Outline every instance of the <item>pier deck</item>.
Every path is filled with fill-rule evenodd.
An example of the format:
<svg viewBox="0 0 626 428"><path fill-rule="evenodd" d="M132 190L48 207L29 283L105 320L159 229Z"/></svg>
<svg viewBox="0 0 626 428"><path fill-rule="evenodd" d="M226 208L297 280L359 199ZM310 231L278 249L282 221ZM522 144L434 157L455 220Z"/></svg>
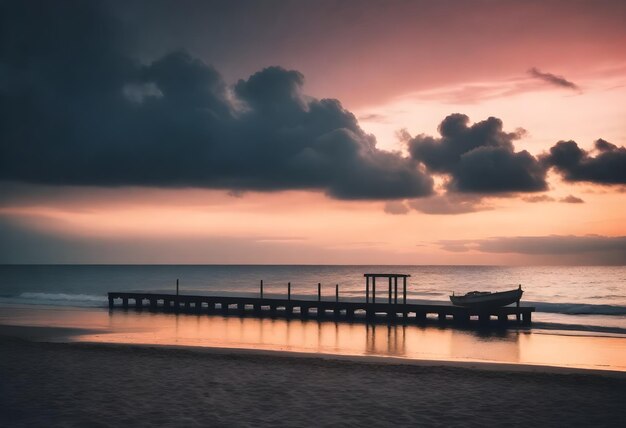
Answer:
<svg viewBox="0 0 626 428"><path fill-rule="evenodd" d="M109 307L112 309L116 307L142 309L165 312L208 313L212 314L217 313L238 315L288 317L332 317L342 320L352 320L356 318L376 319L382 316L392 321L405 322L423 322L427 320L428 315L435 315L440 322L469 323L471 319L476 319L481 323L487 323L493 320L503 324L508 322L510 316L518 323L529 325L534 307L520 306L511 306L483 309L466 308L448 305L433 305L402 303L397 303L397 299L382 303L342 301L313 300L220 296L212 296L122 292L108 292Z"/></svg>

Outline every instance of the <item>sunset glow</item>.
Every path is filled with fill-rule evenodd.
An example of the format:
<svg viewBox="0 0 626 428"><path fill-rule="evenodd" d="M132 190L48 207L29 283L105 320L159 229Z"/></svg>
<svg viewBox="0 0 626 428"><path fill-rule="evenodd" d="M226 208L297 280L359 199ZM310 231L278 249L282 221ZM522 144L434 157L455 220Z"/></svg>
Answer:
<svg viewBox="0 0 626 428"><path fill-rule="evenodd" d="M14 108L1 139L0 228L6 237L0 247L2 263L237 263L578 264L626 264L626 206L624 202L626 159L626 68L624 8L619 2L604 2L602 7L576 0L563 9L555 2L482 2L489 15L464 2L401 3L389 9L373 3L355 10L342 3L320 9L288 3L271 12L261 4L248 5L257 19L252 25L227 6L222 11L224 19L200 3L192 17L176 8L162 21L164 2L148 10L135 5L86 8L82 13L105 30L84 35L85 45L76 49L110 48L110 57L95 60L85 54L64 52L64 39L80 29L70 26L52 42L60 55L49 66L64 71L67 82L87 87L81 94L63 94L65 82L46 82L71 105L58 117L43 111L47 95L33 92L37 107ZM450 164L440 169L428 156L446 156L439 127L454 114L467 115L464 132L479 133L479 127L501 125L476 140L471 164ZM522 253L512 247L496 253L481 252L479 243L489 239L516 239L529 237L547 242L575 238L582 244L578 252ZM550 149L569 139L598 163L581 173L563 166ZM225 20L246 39L259 38L257 51L238 38L215 42ZM21 71L18 51L0 58L7 70ZM38 11L15 11L15 28L32 18ZM134 42L122 47L110 28L122 31ZM474 242L463 251L451 251L450 241ZM23 81L9 91L6 100L28 90ZM490 157L498 152L514 164L506 168ZM594 147L599 138L615 148L603 153ZM39 117L57 117L34 127L27 124ZM74 65L87 69L85 76L69 73ZM123 68L143 67L142 71L124 75ZM439 145L417 149L431 138ZM587 249L582 243L592 234L594 244ZM487 155L494 140L502 146ZM277 27L271 32L264 31L270 20ZM468 143L469 134L450 145ZM493 166L489 179L483 161ZM530 163L522 166L525 150ZM33 35L32 47L42 42ZM312 26L321 18L324 28ZM124 117L114 110L127 109Z"/></svg>

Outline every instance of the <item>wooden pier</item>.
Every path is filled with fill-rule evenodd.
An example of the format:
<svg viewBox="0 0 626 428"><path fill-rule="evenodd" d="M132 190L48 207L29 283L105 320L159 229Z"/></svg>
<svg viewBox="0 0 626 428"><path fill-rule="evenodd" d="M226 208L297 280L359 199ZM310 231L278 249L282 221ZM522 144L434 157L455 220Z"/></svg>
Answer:
<svg viewBox="0 0 626 428"><path fill-rule="evenodd" d="M321 288L319 284L317 300L291 299L291 284L288 285L287 299L263 297L263 284L261 280L260 297L213 296L127 292L108 292L109 307L134 308L138 310L147 309L154 311L183 313L239 315L280 317L324 318L331 317L335 319L351 321L359 318L370 321L380 319L385 319L392 322L411 322L422 323L430 319L458 324L469 324L473 318L480 324L487 324L494 321L500 324L506 324L513 319L517 324L529 325L534 307L512 306L479 309L440 304L413 304L406 301L406 275L384 274L366 274L367 281L366 298L364 302L344 301L339 300L339 285L336 286L335 300L321 300ZM375 288L375 278L389 278L389 290L386 301L376 301ZM403 288L402 301L398 302L397 278L403 278ZM370 296L370 277L372 281L372 293Z"/></svg>

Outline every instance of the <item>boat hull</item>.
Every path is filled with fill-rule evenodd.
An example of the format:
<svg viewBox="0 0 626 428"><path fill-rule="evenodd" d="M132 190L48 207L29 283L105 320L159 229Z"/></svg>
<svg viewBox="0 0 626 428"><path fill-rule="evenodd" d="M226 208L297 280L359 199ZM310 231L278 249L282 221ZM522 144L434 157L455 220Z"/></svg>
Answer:
<svg viewBox="0 0 626 428"><path fill-rule="evenodd" d="M523 292L521 289L517 289L509 291L474 295L454 296L450 296L450 300L454 305L473 308L488 308L505 306L517 302L521 299Z"/></svg>

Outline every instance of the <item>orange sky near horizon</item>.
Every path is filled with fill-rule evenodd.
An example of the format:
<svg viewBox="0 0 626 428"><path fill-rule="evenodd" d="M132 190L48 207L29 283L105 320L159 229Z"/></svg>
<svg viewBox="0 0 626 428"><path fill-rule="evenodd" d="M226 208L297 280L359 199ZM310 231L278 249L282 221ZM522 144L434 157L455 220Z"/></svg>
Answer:
<svg viewBox="0 0 626 428"><path fill-rule="evenodd" d="M160 250L130 252L103 250L101 258L87 253L85 262L124 263L127 258L136 263L209 263L398 264L566 264L565 258L514 254L493 254L477 251L453 252L443 249L440 240L472 240L502 236L597 235L611 237L626 235L623 194L598 192L597 186L568 186L548 194L565 196L572 187L585 203L538 202L530 203L514 198L491 198L489 210L457 215L430 215L411 210L405 214L395 215L384 212L385 202L359 202L333 200L319 192L293 191L265 193L251 192L235 197L224 191L191 189L173 190L122 188L112 194L107 190L94 189L88 194L55 202L24 201L0 208L0 218L17 219L20 226L44 235L114 248L127 246L129 242L144 242L148 248L153 244ZM224 251L223 241L229 241L235 246Z"/></svg>

